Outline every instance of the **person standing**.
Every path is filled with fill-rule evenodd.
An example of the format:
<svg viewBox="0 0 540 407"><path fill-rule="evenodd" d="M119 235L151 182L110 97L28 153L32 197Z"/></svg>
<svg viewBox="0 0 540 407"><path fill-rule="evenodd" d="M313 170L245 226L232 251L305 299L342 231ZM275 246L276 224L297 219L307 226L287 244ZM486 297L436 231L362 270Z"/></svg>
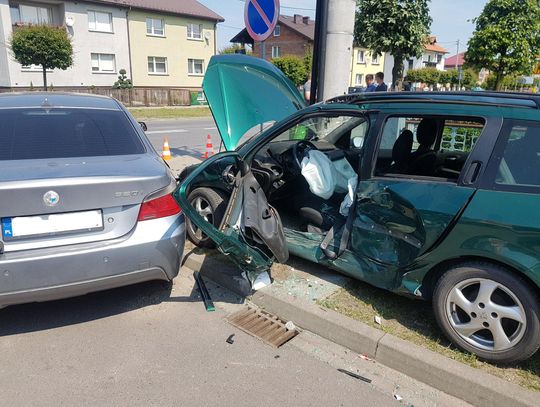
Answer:
<svg viewBox="0 0 540 407"><path fill-rule="evenodd" d="M304 98L306 102L309 106L310 102L311 92L311 73L309 73L308 76L306 83L303 86L303 90Z"/></svg>
<svg viewBox="0 0 540 407"><path fill-rule="evenodd" d="M375 92L377 86L374 82L374 78L372 74L367 74L365 78L366 86L365 92Z"/></svg>
<svg viewBox="0 0 540 407"><path fill-rule="evenodd" d="M387 85L384 82L384 74L383 72L379 72L375 74L375 80L377 84L377 86L375 90L377 92L387 91L388 89Z"/></svg>

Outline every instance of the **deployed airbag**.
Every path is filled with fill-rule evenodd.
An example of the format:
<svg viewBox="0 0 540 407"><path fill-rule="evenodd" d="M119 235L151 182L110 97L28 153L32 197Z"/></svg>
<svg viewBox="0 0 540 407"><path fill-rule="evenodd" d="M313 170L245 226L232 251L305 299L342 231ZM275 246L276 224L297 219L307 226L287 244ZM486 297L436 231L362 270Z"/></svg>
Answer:
<svg viewBox="0 0 540 407"><path fill-rule="evenodd" d="M331 160L323 153L317 150L311 150L306 157L304 157L301 163L301 172L308 184L311 192L315 195L328 200L334 192L336 184L336 179L337 175L336 170Z"/></svg>

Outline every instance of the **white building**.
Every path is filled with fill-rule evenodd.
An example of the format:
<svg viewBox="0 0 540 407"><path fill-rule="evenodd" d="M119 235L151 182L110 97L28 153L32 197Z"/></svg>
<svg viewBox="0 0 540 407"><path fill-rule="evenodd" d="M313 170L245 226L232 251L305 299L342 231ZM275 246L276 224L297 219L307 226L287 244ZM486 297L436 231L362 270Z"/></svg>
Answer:
<svg viewBox="0 0 540 407"><path fill-rule="evenodd" d="M445 70L445 55L449 53L445 48L439 45L435 36L430 36L427 42L424 46L423 52L420 58L415 57L404 61L404 76L406 76L407 71L410 69L419 69L429 67L435 68L442 71ZM394 65L394 56L387 54L385 61L384 68L385 80L388 84L392 83L392 69Z"/></svg>
<svg viewBox="0 0 540 407"><path fill-rule="evenodd" d="M126 69L128 77L131 77L126 13L127 9L95 3L75 2L55 2L43 0L36 2L19 2L15 0L0 0L0 43L5 45L0 51L0 87L39 87L43 85L42 71L41 66L30 66L24 67L14 60L6 44L17 26L27 24L47 24L66 27L72 40L74 51L74 65L66 70L56 69L47 73L47 85L80 87L101 86L111 86L116 81L119 69Z"/></svg>

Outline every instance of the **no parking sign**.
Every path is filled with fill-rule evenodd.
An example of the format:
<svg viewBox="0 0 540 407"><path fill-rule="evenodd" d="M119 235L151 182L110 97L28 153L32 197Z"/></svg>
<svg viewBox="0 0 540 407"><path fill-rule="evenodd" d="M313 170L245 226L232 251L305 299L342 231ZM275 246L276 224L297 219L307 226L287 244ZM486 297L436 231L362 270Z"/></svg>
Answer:
<svg viewBox="0 0 540 407"><path fill-rule="evenodd" d="M247 31L253 40L261 42L267 39L273 32L278 20L279 14L279 0L246 0L246 3L244 13L244 18Z"/></svg>

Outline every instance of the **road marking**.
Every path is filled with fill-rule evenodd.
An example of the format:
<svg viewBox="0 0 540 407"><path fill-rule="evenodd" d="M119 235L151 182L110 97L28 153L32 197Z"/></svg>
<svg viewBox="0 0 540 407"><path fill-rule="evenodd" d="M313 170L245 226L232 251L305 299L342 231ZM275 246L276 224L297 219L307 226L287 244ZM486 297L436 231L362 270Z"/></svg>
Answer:
<svg viewBox="0 0 540 407"><path fill-rule="evenodd" d="M146 134L159 134L176 133L183 133L188 131L184 129L173 129L171 130L163 130L151 131L147 131Z"/></svg>
<svg viewBox="0 0 540 407"><path fill-rule="evenodd" d="M204 130L217 130L217 127L210 127L208 128L204 128Z"/></svg>

